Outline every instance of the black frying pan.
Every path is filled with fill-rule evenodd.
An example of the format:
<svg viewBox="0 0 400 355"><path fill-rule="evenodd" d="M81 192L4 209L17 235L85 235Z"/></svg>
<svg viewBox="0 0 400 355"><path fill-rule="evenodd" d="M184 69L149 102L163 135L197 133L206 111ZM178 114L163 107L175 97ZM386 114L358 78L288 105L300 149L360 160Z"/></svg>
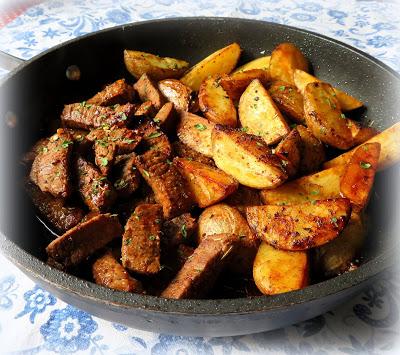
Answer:
<svg viewBox="0 0 400 355"><path fill-rule="evenodd" d="M390 187L397 173L395 169L379 174L376 183L376 193L372 199L370 215L371 231L363 253L363 263L357 270L311 286L303 290L274 296L243 299L197 300L170 300L113 291L56 270L43 263L47 231L36 218L19 186L18 156L46 131L52 120L57 119L64 103L81 101L96 92L99 87L120 77L130 78L124 67L122 53L125 47L185 59L194 63L208 54L234 41L239 42L244 50L242 61L247 61L260 55L262 51L269 53L279 42L290 41L298 45L310 60L318 76L363 100L368 108L362 115L362 120L371 119L375 127L386 128L399 119L397 107L400 79L398 74L370 56L346 45L313 33L281 25L242 19L208 18L179 18L138 23L109 29L73 40L44 53L25 63L7 77L0 87L2 129L1 150L1 198L2 202L0 247L3 253L29 277L63 300L97 316L144 330L190 335L213 336L235 335L270 330L313 317L329 310L355 295L389 265L393 249L389 243L394 240L394 218L398 213L398 202ZM79 81L68 80L65 69L76 64L82 73Z"/></svg>

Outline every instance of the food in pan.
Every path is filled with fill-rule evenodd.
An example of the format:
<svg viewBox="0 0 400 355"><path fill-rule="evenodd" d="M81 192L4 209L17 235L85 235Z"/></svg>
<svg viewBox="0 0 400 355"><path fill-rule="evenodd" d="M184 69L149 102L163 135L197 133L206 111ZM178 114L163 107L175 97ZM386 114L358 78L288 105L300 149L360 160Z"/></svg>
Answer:
<svg viewBox="0 0 400 355"><path fill-rule="evenodd" d="M260 295L271 295L300 289L319 280L354 270L367 232L366 211L376 173L397 163L400 158L399 123L380 133L354 119L363 102L312 75L305 55L292 43L281 43L268 55L236 67L242 51L238 43L233 43L213 53L190 68L186 61L128 49L124 51L125 65L132 77L120 79L107 85L93 97L82 97L82 102L68 103L61 110L61 126L34 144L21 160L28 168L24 186L39 215L57 236L46 248L49 264L64 271L86 277L98 284L116 290L178 299L191 298L226 297L222 286L225 278L247 279L237 285L237 295L249 294L243 285L256 285ZM353 110L351 120L346 114Z"/></svg>

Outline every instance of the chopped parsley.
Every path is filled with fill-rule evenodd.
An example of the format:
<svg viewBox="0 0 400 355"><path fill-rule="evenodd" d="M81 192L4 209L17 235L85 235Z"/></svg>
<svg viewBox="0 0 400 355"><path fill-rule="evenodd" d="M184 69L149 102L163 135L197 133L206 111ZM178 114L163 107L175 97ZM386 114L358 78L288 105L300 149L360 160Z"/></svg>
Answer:
<svg viewBox="0 0 400 355"><path fill-rule="evenodd" d="M342 119L346 119L345 113L344 115L343 113L340 115Z"/></svg>
<svg viewBox="0 0 400 355"><path fill-rule="evenodd" d="M241 127L240 129L241 131L246 133L248 131L248 127Z"/></svg>
<svg viewBox="0 0 400 355"><path fill-rule="evenodd" d="M108 145L108 143L107 139L100 139L96 140L96 143L103 147L107 147Z"/></svg>
<svg viewBox="0 0 400 355"><path fill-rule="evenodd" d="M106 166L108 165L108 159L104 157L102 158L100 158L100 162L101 166L105 167Z"/></svg>
<svg viewBox="0 0 400 355"><path fill-rule="evenodd" d="M183 238L187 238L187 235L186 224L183 224L181 227L181 233Z"/></svg>
<svg viewBox="0 0 400 355"><path fill-rule="evenodd" d="M315 205L317 202L317 200L312 200L310 201L312 205Z"/></svg>
<svg viewBox="0 0 400 355"><path fill-rule="evenodd" d="M331 220L332 224L333 224L337 227L338 227L338 223L337 225L338 219L336 217L332 217Z"/></svg>
<svg viewBox="0 0 400 355"><path fill-rule="evenodd" d="M46 147L42 147L41 151L44 153L47 153L48 152L48 148Z"/></svg>
<svg viewBox="0 0 400 355"><path fill-rule="evenodd" d="M64 140L61 145L63 149L64 148L68 148L68 146L73 144L73 141L68 140Z"/></svg>
<svg viewBox="0 0 400 355"><path fill-rule="evenodd" d="M82 107L84 107L88 108L92 107L92 104L88 104L86 103L88 102L84 101L80 103Z"/></svg>
<svg viewBox="0 0 400 355"><path fill-rule="evenodd" d="M161 220L159 219L155 219L155 223L158 224L162 223L161 222Z"/></svg>
<svg viewBox="0 0 400 355"><path fill-rule="evenodd" d="M150 177L150 174L147 170L143 170L143 174L147 177Z"/></svg>
<svg viewBox="0 0 400 355"><path fill-rule="evenodd" d="M128 183L123 179L119 179L114 183L114 187L118 190L123 189L126 187L127 187Z"/></svg>
<svg viewBox="0 0 400 355"><path fill-rule="evenodd" d="M125 240L124 245L130 245L132 241L132 240L133 239L129 238Z"/></svg>
<svg viewBox="0 0 400 355"><path fill-rule="evenodd" d="M291 125L290 123L290 128L293 129L297 127L297 124L296 123L292 123Z"/></svg>
<svg viewBox="0 0 400 355"><path fill-rule="evenodd" d="M371 167L372 165L370 163L361 161L360 164L361 168L366 169L372 168Z"/></svg>
<svg viewBox="0 0 400 355"><path fill-rule="evenodd" d="M156 123L159 123L160 121L160 119L156 118L155 118L152 120Z"/></svg>
<svg viewBox="0 0 400 355"><path fill-rule="evenodd" d="M160 132L154 132L150 134L146 137L150 139L159 137L163 134Z"/></svg>
<svg viewBox="0 0 400 355"><path fill-rule="evenodd" d="M121 120L125 121L126 119L127 121L127 116L123 111L120 115Z"/></svg>
<svg viewBox="0 0 400 355"><path fill-rule="evenodd" d="M207 129L207 128L204 124L198 123L193 126L200 131L203 131Z"/></svg>
<svg viewBox="0 0 400 355"><path fill-rule="evenodd" d="M320 193L319 192L318 190L312 190L311 193L312 195L316 195Z"/></svg>
<svg viewBox="0 0 400 355"><path fill-rule="evenodd" d="M151 234L148 238L149 240L154 241L156 238L156 236L152 235Z"/></svg>
<svg viewBox="0 0 400 355"><path fill-rule="evenodd" d="M167 158L166 163L170 165L172 164L172 161L169 159L168 160Z"/></svg>
<svg viewBox="0 0 400 355"><path fill-rule="evenodd" d="M124 138L123 143L130 144L136 141L133 139L125 139Z"/></svg>
<svg viewBox="0 0 400 355"><path fill-rule="evenodd" d="M286 86L282 85L281 87L280 85L278 89L281 91L284 91L286 88Z"/></svg>
<svg viewBox="0 0 400 355"><path fill-rule="evenodd" d="M256 142L256 143L258 146L262 146L264 145L260 142Z"/></svg>

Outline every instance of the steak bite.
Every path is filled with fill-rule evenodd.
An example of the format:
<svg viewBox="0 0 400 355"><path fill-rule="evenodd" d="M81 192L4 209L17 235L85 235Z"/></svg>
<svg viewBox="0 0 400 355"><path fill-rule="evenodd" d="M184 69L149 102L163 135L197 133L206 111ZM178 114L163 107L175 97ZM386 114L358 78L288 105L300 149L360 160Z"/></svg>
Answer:
<svg viewBox="0 0 400 355"><path fill-rule="evenodd" d="M168 221L164 222L163 226L163 230L165 237L165 241L169 248L175 248L179 245L183 243L188 243L195 232L197 228L197 224L196 219L191 216L190 213L185 213Z"/></svg>
<svg viewBox="0 0 400 355"><path fill-rule="evenodd" d="M124 158L119 158L113 170L117 173L115 173L114 187L120 197L126 198L133 194L140 186L140 174L137 169L135 165L135 155L133 154L122 156Z"/></svg>
<svg viewBox="0 0 400 355"><path fill-rule="evenodd" d="M147 116L151 117L155 116L156 112L156 111L151 101L145 101L139 106L135 113L135 116Z"/></svg>
<svg viewBox="0 0 400 355"><path fill-rule="evenodd" d="M102 175L107 176L111 168L114 164L115 159L117 151L117 147L115 143L111 142L107 143L98 141L96 141L94 145L95 163L99 169Z"/></svg>
<svg viewBox="0 0 400 355"><path fill-rule="evenodd" d="M154 118L154 122L155 122L162 127L164 131L168 133L172 133L176 123L177 119L176 110L175 112L174 104L171 102L166 102L160 109L157 113Z"/></svg>
<svg viewBox="0 0 400 355"><path fill-rule="evenodd" d="M73 143L71 135L67 133L62 129L58 129L56 134L54 134L33 161L30 175L30 179L44 192L48 192L57 197L66 198L70 196L71 190L69 172L69 164Z"/></svg>
<svg viewBox="0 0 400 355"><path fill-rule="evenodd" d="M162 209L160 205L156 204L142 204L137 207L125 225L125 230L123 236L121 254L122 265L129 270L142 274L151 275L158 273L160 270L160 241L162 217Z"/></svg>
<svg viewBox="0 0 400 355"><path fill-rule="evenodd" d="M139 79L134 85L134 89L136 90L142 102L150 101L156 110L159 110L165 102L165 99L157 87L157 86L150 78L147 74L143 74Z"/></svg>
<svg viewBox="0 0 400 355"><path fill-rule="evenodd" d="M122 291L138 293L143 293L143 288L141 282L131 277L128 273L119 262L115 258L110 250L108 250L93 263L92 268L92 272L95 283L112 289Z"/></svg>
<svg viewBox="0 0 400 355"><path fill-rule="evenodd" d="M174 279L165 290L161 293L161 297L177 299L194 298L201 298L207 295L208 291L212 288L220 273L230 258L235 253L235 249L238 245L239 238L235 235L227 234L214 235L213 238L205 238L199 245L185 263Z"/></svg>
<svg viewBox="0 0 400 355"><path fill-rule="evenodd" d="M123 232L123 228L120 224L117 216L108 214L100 214L85 222L80 223L59 237L54 240L47 246L46 250L49 257L68 268L84 261L91 255L100 249L104 247L115 238L120 237Z"/></svg>
<svg viewBox="0 0 400 355"><path fill-rule="evenodd" d="M138 129L142 137L142 144L145 150L153 150L158 151L163 154L168 158L170 158L172 153L172 147L166 135L160 129L155 123L148 121L140 125Z"/></svg>
<svg viewBox="0 0 400 355"><path fill-rule="evenodd" d="M133 101L135 93L133 87L125 82L125 79L120 79L106 86L103 90L99 92L87 101L86 103L101 106L108 106L118 104L123 104L128 103Z"/></svg>
<svg viewBox="0 0 400 355"><path fill-rule="evenodd" d="M75 160L75 164L77 175L78 186L80 194L84 202L91 210L100 211L107 210L114 201L116 196L113 188L106 176L102 175L95 166L81 157L79 157Z"/></svg>
<svg viewBox="0 0 400 355"><path fill-rule="evenodd" d="M21 163L27 165L27 166L31 166L36 157L44 150L47 145L48 141L48 138L43 138L39 140L30 148L30 150L23 154L22 158L21 159Z"/></svg>
<svg viewBox="0 0 400 355"><path fill-rule="evenodd" d="M63 233L75 226L81 221L85 213L80 207L70 207L64 206L64 199L54 197L48 193L42 192L36 185L29 181L26 181L25 185L25 189L30 197L34 205L47 222L54 228L57 233Z"/></svg>
<svg viewBox="0 0 400 355"><path fill-rule="evenodd" d="M64 127L82 129L90 130L90 129L99 127L108 126L110 127L114 125L125 126L128 120L132 118L136 109L134 104L115 105L112 107L106 107L90 104L85 102L65 105L61 117L61 122Z"/></svg>

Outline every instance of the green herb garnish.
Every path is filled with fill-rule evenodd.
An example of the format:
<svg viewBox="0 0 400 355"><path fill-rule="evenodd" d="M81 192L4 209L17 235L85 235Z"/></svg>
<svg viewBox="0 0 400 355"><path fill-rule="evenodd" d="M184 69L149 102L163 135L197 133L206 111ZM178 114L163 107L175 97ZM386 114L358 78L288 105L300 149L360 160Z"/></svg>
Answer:
<svg viewBox="0 0 400 355"><path fill-rule="evenodd" d="M198 123L193 126L200 131L203 131L207 129L207 128L204 124Z"/></svg>
<svg viewBox="0 0 400 355"><path fill-rule="evenodd" d="M101 166L105 167L106 166L108 165L108 159L104 157L102 158L100 158L100 162Z"/></svg>
<svg viewBox="0 0 400 355"><path fill-rule="evenodd" d="M160 132L154 132L150 134L146 137L150 139L159 137L163 134Z"/></svg>
<svg viewBox="0 0 400 355"><path fill-rule="evenodd" d="M183 238L187 238L187 235L186 224L183 224L181 227L181 233Z"/></svg>
<svg viewBox="0 0 400 355"><path fill-rule="evenodd" d="M370 163L361 161L360 164L361 168L366 169L372 168L371 167L372 165Z"/></svg>

